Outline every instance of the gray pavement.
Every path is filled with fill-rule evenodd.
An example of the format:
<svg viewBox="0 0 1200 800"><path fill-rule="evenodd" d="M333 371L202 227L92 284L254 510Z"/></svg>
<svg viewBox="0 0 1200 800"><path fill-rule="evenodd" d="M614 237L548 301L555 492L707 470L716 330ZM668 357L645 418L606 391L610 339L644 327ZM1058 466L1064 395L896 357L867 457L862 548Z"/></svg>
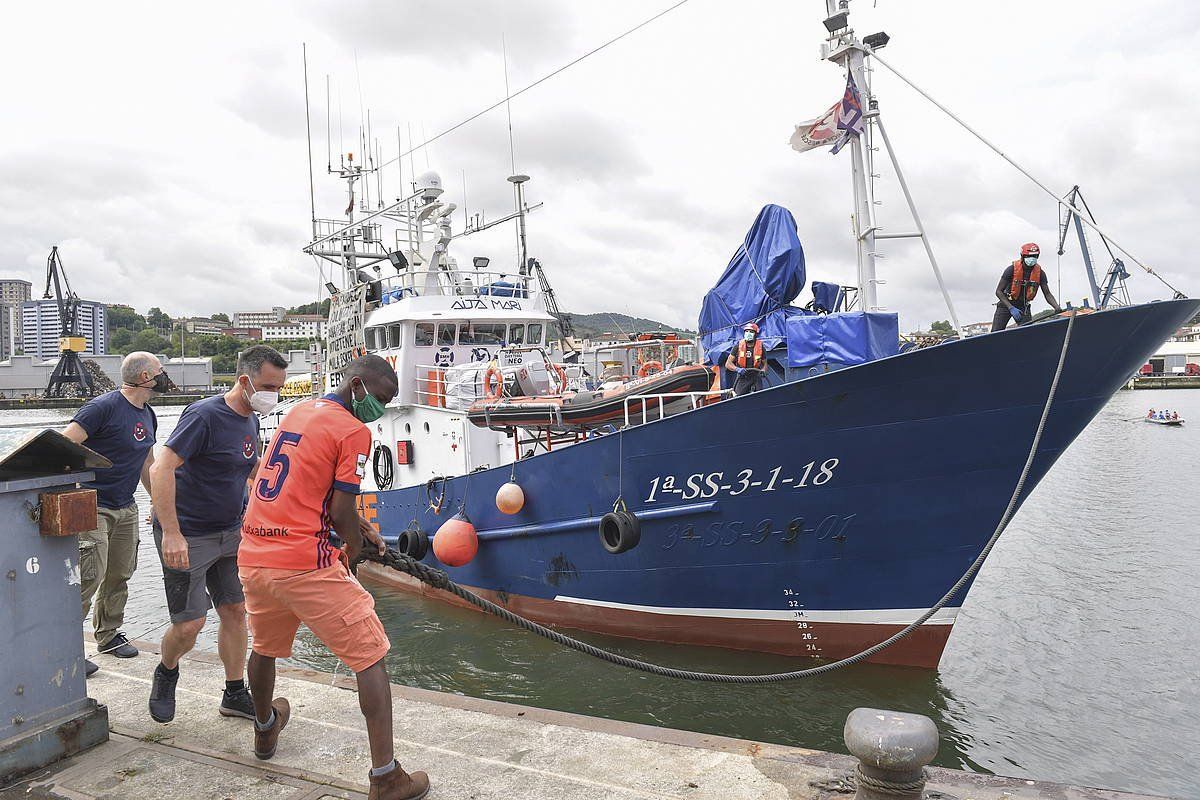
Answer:
<svg viewBox="0 0 1200 800"><path fill-rule="evenodd" d="M396 686L394 696L397 757L406 768L427 770L433 785L430 798L539 798L573 800L577 798L725 800L819 800L851 797L853 760L846 756L593 718ZM140 643L144 655L128 660L92 656L102 668L88 683L90 695L108 706L113 735L109 743L25 778L22 784L0 790L0 800L23 798L190 800L305 800L365 797L368 763L365 731L352 678L281 667L276 694L288 697L294 713L274 759L265 763L252 757L252 723L217 715L224 675L216 656L200 652L182 662L176 721L165 725L153 722L146 711L151 674L156 662L153 644ZM1140 796L932 769L928 797L946 800L1134 800Z"/></svg>

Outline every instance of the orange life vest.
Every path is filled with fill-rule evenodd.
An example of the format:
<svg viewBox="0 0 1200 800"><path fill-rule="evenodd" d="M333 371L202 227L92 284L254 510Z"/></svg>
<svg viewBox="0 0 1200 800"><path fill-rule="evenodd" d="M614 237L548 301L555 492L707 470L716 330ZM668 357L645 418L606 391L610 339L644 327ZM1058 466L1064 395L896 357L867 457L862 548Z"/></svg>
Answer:
<svg viewBox="0 0 1200 800"><path fill-rule="evenodd" d="M739 344L735 360L735 365L740 368L752 367L758 369L762 368L764 360L762 342L756 339L754 343L754 347L752 357L748 357L747 348L747 343L744 339Z"/></svg>
<svg viewBox="0 0 1200 800"><path fill-rule="evenodd" d="M1036 298L1040 285L1042 275L1040 265L1035 263L1030 272L1029 279L1029 285L1024 285L1025 275L1025 267L1022 260L1018 259L1012 263L1013 271L1012 280L1009 291L1009 299L1016 302L1021 296L1022 287L1024 289L1026 302L1032 301Z"/></svg>

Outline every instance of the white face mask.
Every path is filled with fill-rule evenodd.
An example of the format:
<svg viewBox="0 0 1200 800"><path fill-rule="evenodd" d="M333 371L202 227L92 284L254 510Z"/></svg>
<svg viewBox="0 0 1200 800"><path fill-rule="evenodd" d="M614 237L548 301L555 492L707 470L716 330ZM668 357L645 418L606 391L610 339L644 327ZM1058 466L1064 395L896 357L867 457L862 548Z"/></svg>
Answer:
<svg viewBox="0 0 1200 800"><path fill-rule="evenodd" d="M277 391L255 391L247 397L250 407L256 412L262 414L270 413L278 405L279 399L279 395ZM248 379L251 389L254 389L253 382Z"/></svg>
<svg viewBox="0 0 1200 800"><path fill-rule="evenodd" d="M1035 265L1038 261L1037 257L1029 256L1023 258L1025 266L1031 267Z"/></svg>

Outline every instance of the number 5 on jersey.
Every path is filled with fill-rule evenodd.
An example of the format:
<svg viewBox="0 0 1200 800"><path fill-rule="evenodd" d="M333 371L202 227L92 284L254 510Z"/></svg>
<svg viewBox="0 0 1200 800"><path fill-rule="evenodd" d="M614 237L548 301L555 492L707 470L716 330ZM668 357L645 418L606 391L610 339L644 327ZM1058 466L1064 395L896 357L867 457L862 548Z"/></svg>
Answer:
<svg viewBox="0 0 1200 800"><path fill-rule="evenodd" d="M272 469L273 473L257 479L255 486L255 494L259 499L269 502L277 498L281 491L288 475L290 467L289 455L284 451L284 447L295 447L301 442L302 434L285 431L279 431L274 438L271 450L260 472Z"/></svg>

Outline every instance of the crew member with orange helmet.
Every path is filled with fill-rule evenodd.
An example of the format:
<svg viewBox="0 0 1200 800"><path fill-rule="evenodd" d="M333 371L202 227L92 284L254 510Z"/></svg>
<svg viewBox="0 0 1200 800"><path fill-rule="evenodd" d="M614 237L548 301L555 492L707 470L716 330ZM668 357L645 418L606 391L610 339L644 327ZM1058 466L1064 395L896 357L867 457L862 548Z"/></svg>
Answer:
<svg viewBox="0 0 1200 800"><path fill-rule="evenodd" d="M762 343L758 340L759 326L752 322L743 326L743 338L727 357L725 368L736 373L737 377L734 384L734 393L737 397L760 389L762 379L765 374L766 362Z"/></svg>
<svg viewBox="0 0 1200 800"><path fill-rule="evenodd" d="M1020 250L1020 258L1012 262L1004 271L996 290L998 301L992 325L992 332L1003 330L1012 318L1020 326L1032 322L1031 302L1036 298L1039 288L1047 301L1058 313L1062 313L1062 308L1049 290L1046 272L1038 263L1040 249L1036 243L1025 243Z"/></svg>

